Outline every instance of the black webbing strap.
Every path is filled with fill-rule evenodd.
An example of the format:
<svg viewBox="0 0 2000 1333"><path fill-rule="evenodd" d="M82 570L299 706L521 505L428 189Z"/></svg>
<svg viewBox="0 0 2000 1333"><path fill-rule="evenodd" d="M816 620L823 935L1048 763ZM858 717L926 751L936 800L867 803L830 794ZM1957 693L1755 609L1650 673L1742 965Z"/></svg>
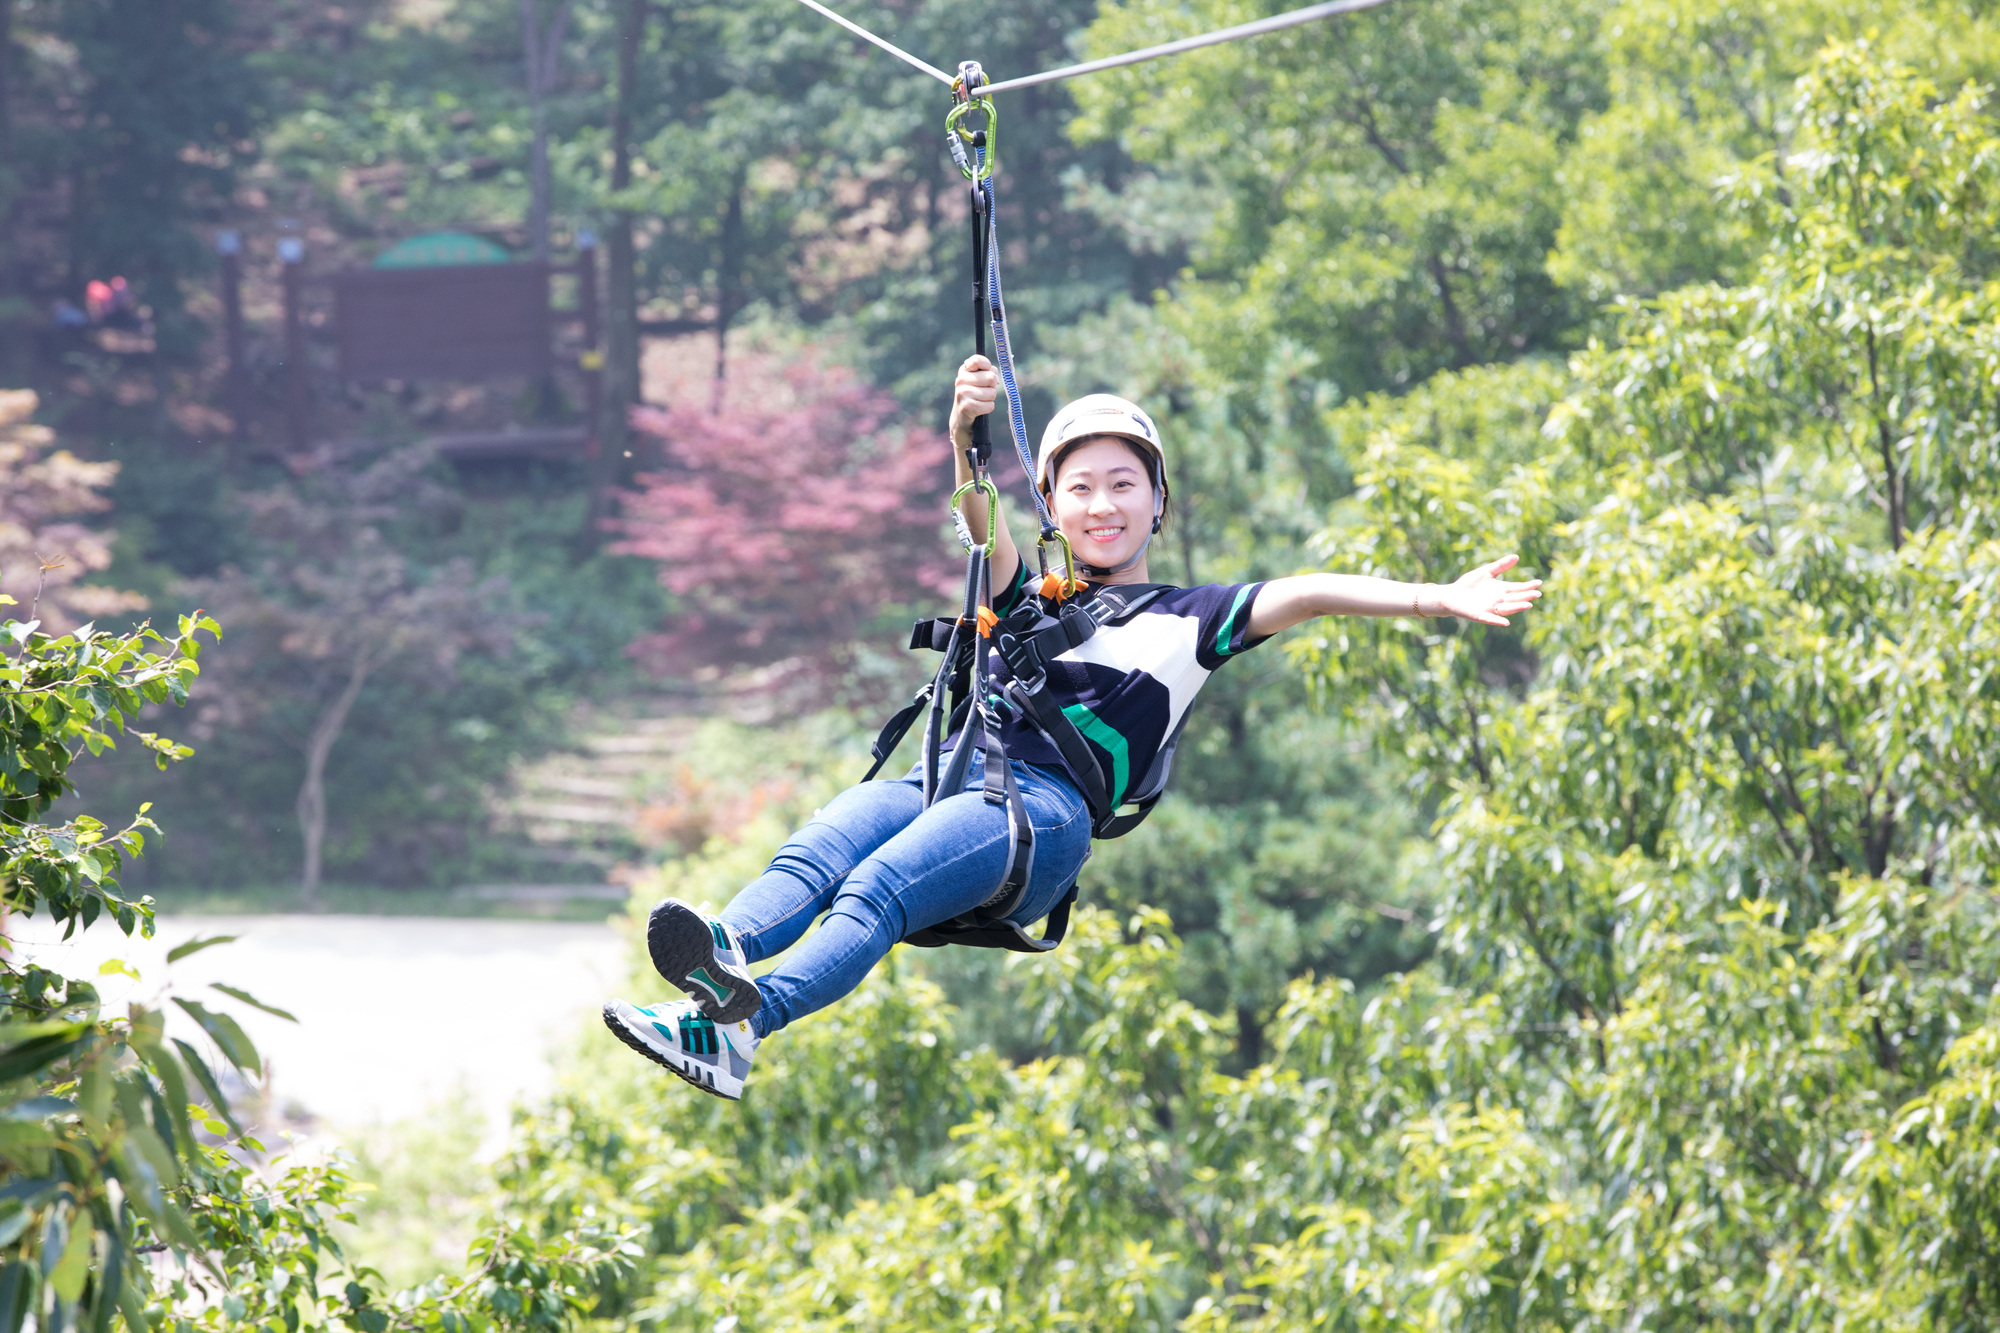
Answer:
<svg viewBox="0 0 2000 1333"><path fill-rule="evenodd" d="M951 633L957 624L956 620L945 618L931 618L914 622L908 647L913 651L927 649L940 652L946 651L950 643Z"/></svg>
<svg viewBox="0 0 2000 1333"><path fill-rule="evenodd" d="M1103 841L1122 837L1142 824L1160 799L1159 794L1134 804L1131 813L1115 813L1104 819L1093 821L1093 837Z"/></svg>
<svg viewBox="0 0 2000 1333"><path fill-rule="evenodd" d="M959 792L965 783L972 751L984 740L998 744L998 733L985 702L987 687L986 653L977 629L977 611L987 600L988 561L975 552L967 583L967 611L956 633L969 644L971 659L968 687L972 704L945 772L925 797L925 807L942 798Z"/></svg>
<svg viewBox="0 0 2000 1333"><path fill-rule="evenodd" d="M982 548L969 551L962 610L947 636L944 660L934 678L923 740L922 787L924 808L934 802L940 790L938 764L942 743L946 736L945 694L953 692L952 711L955 715L964 692L973 691L983 671L983 654L976 649L976 619L985 589L987 559ZM958 669L962 644L970 679L962 686ZM964 773L961 765L958 777L962 783Z"/></svg>
<svg viewBox="0 0 2000 1333"><path fill-rule="evenodd" d="M1042 937L1038 939L1029 935L1026 929L1009 919L1004 918L969 926L961 926L954 920L907 935L902 942L920 947L939 947L954 944L1003 949L1021 953L1042 953L1055 949L1065 938L1072 908L1077 898L1076 884L1072 883L1062 898L1047 914Z"/></svg>
<svg viewBox="0 0 2000 1333"><path fill-rule="evenodd" d="M862 780L866 782L874 779L900 744L915 721L929 702L934 686L934 681L927 681L918 691L911 701L889 718L871 744L870 752L874 761Z"/></svg>
<svg viewBox="0 0 2000 1333"><path fill-rule="evenodd" d="M921 715L938 689L937 681L933 679L920 688L915 697L887 721L871 744L870 751L874 761L862 781L873 780L897 749L917 717ZM943 729L947 735L959 728L969 705L969 699L960 697ZM953 694L963 694L955 689Z"/></svg>
<svg viewBox="0 0 2000 1333"><path fill-rule="evenodd" d="M980 915L992 917L1006 916L1017 908L1032 876L1034 856L1034 835L1032 823L1006 755L999 744L991 743L986 752L984 799L988 804L1004 806L1009 822L1008 856L996 893L977 909ZM989 737L997 738L998 730L989 716L987 720Z"/></svg>

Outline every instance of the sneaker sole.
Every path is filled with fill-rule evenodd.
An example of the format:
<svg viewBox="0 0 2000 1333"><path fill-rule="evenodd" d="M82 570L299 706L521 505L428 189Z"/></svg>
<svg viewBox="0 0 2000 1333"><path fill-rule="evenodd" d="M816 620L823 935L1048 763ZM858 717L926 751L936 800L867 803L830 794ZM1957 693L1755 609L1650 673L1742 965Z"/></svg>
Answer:
<svg viewBox="0 0 2000 1333"><path fill-rule="evenodd" d="M647 1059L677 1075L681 1079L704 1092L728 1100L740 1100L740 1093L731 1093L714 1085L712 1071L704 1069L697 1073L681 1066L646 1043L630 1030L617 1016L612 1006L608 1004L602 1008L602 1017L606 1027L624 1044Z"/></svg>
<svg viewBox="0 0 2000 1333"><path fill-rule="evenodd" d="M761 1006L761 995L756 985L730 985L735 979L721 969L707 921L695 910L670 898L655 906L648 917L647 943L651 962L662 977L694 1000L716 1024L731 1024L748 1020ZM720 983L732 992L719 1004L711 992L690 978L695 972L706 969L709 975L730 978Z"/></svg>

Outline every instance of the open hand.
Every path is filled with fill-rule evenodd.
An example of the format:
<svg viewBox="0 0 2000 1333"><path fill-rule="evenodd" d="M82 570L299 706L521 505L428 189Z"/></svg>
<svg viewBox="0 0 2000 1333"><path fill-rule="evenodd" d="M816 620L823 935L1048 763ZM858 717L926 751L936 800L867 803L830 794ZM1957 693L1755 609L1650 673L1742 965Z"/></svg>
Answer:
<svg viewBox="0 0 2000 1333"><path fill-rule="evenodd" d="M1519 563L1518 555L1511 554L1471 570L1449 585L1434 585L1426 611L1455 616L1485 624L1504 627L1510 623L1507 617L1527 610L1540 596L1541 579L1508 582L1499 577Z"/></svg>
<svg viewBox="0 0 2000 1333"><path fill-rule="evenodd" d="M954 438L969 430L973 419L994 412L999 386L999 377L993 363L983 356L973 355L963 362L955 379L953 404L949 427Z"/></svg>

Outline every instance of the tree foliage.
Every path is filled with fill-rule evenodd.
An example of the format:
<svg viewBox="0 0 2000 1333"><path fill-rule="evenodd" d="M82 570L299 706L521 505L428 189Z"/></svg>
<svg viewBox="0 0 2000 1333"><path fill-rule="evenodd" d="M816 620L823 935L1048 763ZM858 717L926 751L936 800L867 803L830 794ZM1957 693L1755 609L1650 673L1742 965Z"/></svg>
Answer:
<svg viewBox="0 0 2000 1333"><path fill-rule="evenodd" d="M1968 1329L1996 1324L1995 1018L1994 669L2000 551L1989 492L1995 467L1992 38L1984 16L1917 4L1870 14L1665 0L1533 8L1481 2L1401 8L1081 85L1082 136L1116 140L1146 171L1076 187L1100 216L1125 209L1121 247L1192 245L1193 270L1150 307L1127 302L1048 340L1045 389L1119 388L1162 404L1190 508L1161 539L1162 566L1192 581L1327 566L1435 579L1510 549L1548 579L1545 603L1512 630L1390 620L1314 625L1218 682L1185 746L1184 802L1094 865L1070 939L1056 954L981 971L964 957L896 957L853 996L762 1046L742 1104L700 1098L623 1050L595 1050L560 1098L522 1118L472 1267L399 1299L343 1272L308 1210L338 1207L339 1174L254 1178L219 1156L181 1214L231 1283L200 1319L460 1329L591 1321L658 1328ZM937 536L884 476L919 467L914 439L850 427L880 408L858 388L821 385L806 402L651 417L673 454L631 512L682 596L760 652L815 615L847 627L884 605L859 554L817 558L885 515L912 559ZM636 173L693 308L717 289L697 243L719 238L734 180L790 241L837 232L875 197L802 149L818 104L756 97L715 81L650 130L716 175L670 209L668 173ZM88 988L21 976L56 1061L15 1089L23 1141L104 1134L76 1158L143 1178L150 1133L194 1179L174 1107L222 1101L172 1095L152 1017L102 1020ZM138 834L24 822L62 783L16 763L10 825L37 902L143 925L144 910L89 876ZM36 1289L102 1312L120 1249L49 1228L112 1194L19 1194ZM736 838L707 820L644 887L714 901L745 880L783 832L769 807ZM98 637L19 633L18 670L154 669ZM1118 49L1245 15L1137 4L1107 10L1090 41ZM869 303L932 280L893 256L804 313L867 327ZM756 9L697 16L729 60L810 40ZM830 495L811 562L758 526L753 501ZM894 127L896 88L820 124ZM222 1060L254 1059L202 1005ZM818 773L778 805L805 807L826 788ZM703 560L726 542L743 587ZM129 1244L177 1242L134 1220Z"/></svg>
<svg viewBox="0 0 2000 1333"><path fill-rule="evenodd" d="M388 1294L372 1271L348 1265L330 1229L354 1204L355 1184L340 1166L262 1160L265 1148L235 1121L225 1081L260 1074L260 1057L230 1013L181 995L162 1010L134 1000L118 1013L87 980L8 953L0 968L0 1272L0 1327L52 1330L338 1326L356 1333L493 1333L561 1328L633 1265L631 1239L587 1221L549 1237L529 1237L502 1221L481 1230L461 1278ZM55 801L74 791L70 768L79 755L113 749L121 739L152 754L162 768L189 750L131 725L147 704L186 703L205 634L220 637L213 619L182 617L171 636L146 626L122 636L87 628L53 637L29 622L0 621L0 898L8 918L46 917L69 933L106 919L127 935L153 933L153 900L123 895L118 874L156 829L144 811L120 830L88 815L42 823ZM216 985L231 1001L265 1007L240 989ZM226 937L178 945L168 963Z"/></svg>
<svg viewBox="0 0 2000 1333"><path fill-rule="evenodd" d="M89 527L83 517L110 508L103 491L117 473L117 464L82 461L66 450L49 451L55 432L32 421L39 399L31 390L0 391L0 587L28 605L31 613L54 628L74 628L81 620L143 608L146 599L108 587L81 584L77 581L110 565L112 535Z"/></svg>
<svg viewBox="0 0 2000 1333"><path fill-rule="evenodd" d="M244 497L263 557L253 568L231 568L189 590L240 626L248 650L220 656L222 671L202 707L201 726L208 731L253 729L291 733L303 760L296 805L303 845L302 896L311 905L320 880L327 823L325 774L331 752L370 679L400 673L420 691L446 691L455 683L459 657L471 653L505 654L524 618L505 611L506 580L480 577L463 557L428 570L399 548L397 526L449 499L424 475L432 457L419 447L354 460L329 447L297 462L295 483Z"/></svg>
<svg viewBox="0 0 2000 1333"><path fill-rule="evenodd" d="M126 275L152 309L165 350L184 359L197 349L196 328L185 318L183 283L206 269L206 249L192 229L228 199L264 114L257 80L234 42L234 7L215 0L79 0L75 3L23 6L1 34L17 47L7 57L15 72L3 89L10 138L7 174L0 182L0 208L7 221L6 290L28 297L38 312L58 297L81 303L85 281ZM10 318L27 323L19 309Z"/></svg>

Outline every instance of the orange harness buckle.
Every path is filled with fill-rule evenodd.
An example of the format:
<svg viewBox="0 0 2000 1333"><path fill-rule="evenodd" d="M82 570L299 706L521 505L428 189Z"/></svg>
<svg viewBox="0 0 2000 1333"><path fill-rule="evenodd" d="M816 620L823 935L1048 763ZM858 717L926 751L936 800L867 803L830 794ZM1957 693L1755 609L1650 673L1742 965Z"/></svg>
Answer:
<svg viewBox="0 0 2000 1333"><path fill-rule="evenodd" d="M1089 586L1081 578L1075 579L1073 585L1058 574L1051 573L1044 576L1040 586L1040 594L1043 598L1060 602Z"/></svg>

